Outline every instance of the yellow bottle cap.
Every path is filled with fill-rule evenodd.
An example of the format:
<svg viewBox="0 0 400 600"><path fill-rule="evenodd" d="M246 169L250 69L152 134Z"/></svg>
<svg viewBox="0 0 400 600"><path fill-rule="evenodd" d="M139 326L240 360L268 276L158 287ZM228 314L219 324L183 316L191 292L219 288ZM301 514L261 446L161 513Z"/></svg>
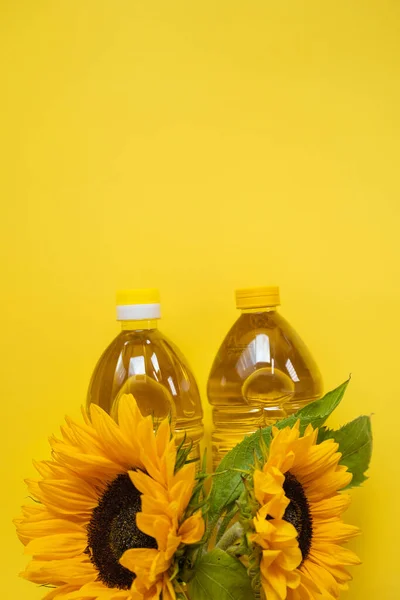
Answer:
<svg viewBox="0 0 400 600"><path fill-rule="evenodd" d="M160 295L158 289L135 289L131 290L124 290L118 291L116 300L117 306L117 320L124 321L136 320L155 319L160 318Z"/></svg>
<svg viewBox="0 0 400 600"><path fill-rule="evenodd" d="M280 306L279 286L270 286L268 287L260 287L240 289L236 290L235 294L236 298L236 307L239 309L245 309L262 308Z"/></svg>

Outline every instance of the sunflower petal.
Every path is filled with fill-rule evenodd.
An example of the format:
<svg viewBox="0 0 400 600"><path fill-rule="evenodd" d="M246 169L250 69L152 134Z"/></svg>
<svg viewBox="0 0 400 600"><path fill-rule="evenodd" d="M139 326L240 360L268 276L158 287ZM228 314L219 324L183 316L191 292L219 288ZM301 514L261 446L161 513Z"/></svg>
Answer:
<svg viewBox="0 0 400 600"><path fill-rule="evenodd" d="M176 503L177 519L181 518L191 498L194 486L195 468L194 464L187 465L191 469L182 468L174 478L172 482L172 487L169 493L170 501Z"/></svg>
<svg viewBox="0 0 400 600"><path fill-rule="evenodd" d="M316 584L320 593L324 595L322 597L328 600L335 600L339 597L340 589L336 580L330 572L309 560L307 560L301 567L302 572L312 581Z"/></svg>
<svg viewBox="0 0 400 600"><path fill-rule="evenodd" d="M176 596L174 588L172 582L167 578L169 577L164 576L163 583L162 600L176 600Z"/></svg>
<svg viewBox="0 0 400 600"><path fill-rule="evenodd" d="M343 512L348 508L351 502L351 498L349 494L343 494L336 494L335 496L324 499L317 502L313 502L311 507L313 519L327 519L335 517L340 517Z"/></svg>
<svg viewBox="0 0 400 600"><path fill-rule="evenodd" d="M136 401L131 394L123 394L118 402L118 422L121 430L127 440L135 440L137 437L138 424L142 422L144 418L140 411Z"/></svg>
<svg viewBox="0 0 400 600"><path fill-rule="evenodd" d="M136 578L133 583L130 592L132 600L158 600L162 592L163 584L163 580L159 579L156 583L152 584L149 586L146 585L141 578Z"/></svg>
<svg viewBox="0 0 400 600"><path fill-rule="evenodd" d="M136 521L137 525L141 531L157 540L158 546L160 549L165 550L167 543L168 534L169 534L171 526L171 521L167 516L162 514L154 516L155 515L147 515L142 512L136 514Z"/></svg>
<svg viewBox="0 0 400 600"><path fill-rule="evenodd" d="M199 542L204 535L205 527L204 521L202 517L201 511L197 511L196 513L184 521L180 527L178 531L178 536L182 537L182 542L186 544L191 544Z"/></svg>
<svg viewBox="0 0 400 600"><path fill-rule="evenodd" d="M306 489L308 501L316 502L334 495L339 490L344 488L351 482L352 474L348 472L347 467L339 465L335 471L329 471L323 475L308 483Z"/></svg>
<svg viewBox="0 0 400 600"><path fill-rule="evenodd" d="M88 514L98 505L98 497L97 492L88 484L71 480L46 480L39 482L40 495L39 499L48 507L57 513L66 515L71 514Z"/></svg>
<svg viewBox="0 0 400 600"><path fill-rule="evenodd" d="M315 546L324 546L325 543L332 543L332 542L341 544L346 542L356 536L360 534L359 528L345 523L339 519L329 520L331 521L318 522L318 525L314 527L313 541Z"/></svg>
<svg viewBox="0 0 400 600"><path fill-rule="evenodd" d="M120 428L110 416L98 406L91 404L91 417L93 425L98 433L105 454L110 458L124 470L137 466L141 466L139 448L132 443L133 439L126 438L123 434Z"/></svg>
<svg viewBox="0 0 400 600"><path fill-rule="evenodd" d="M261 571L267 579L269 576L269 568L274 561L281 555L281 551L279 550L267 550L267 549L262 552Z"/></svg>
<svg viewBox="0 0 400 600"><path fill-rule="evenodd" d="M142 493L148 495L157 499L161 501L169 502L168 494L165 488L159 483L155 481L148 475L140 471L129 471L129 475L132 482L137 489Z"/></svg>
<svg viewBox="0 0 400 600"><path fill-rule="evenodd" d="M44 596L43 600L68 600L67 597L69 593L79 590L81 586L72 585L68 584L64 585L52 589L49 593Z"/></svg>
<svg viewBox="0 0 400 600"><path fill-rule="evenodd" d="M128 569L134 573L140 572L142 570L146 571L146 570L150 569L152 565L158 554L158 551L155 549L142 549L136 548L125 551L119 561L121 565Z"/></svg>
<svg viewBox="0 0 400 600"><path fill-rule="evenodd" d="M91 582L83 586L78 590L67 593L64 600L130 600L130 592L125 590L118 590L114 588L108 588L100 582Z"/></svg>
<svg viewBox="0 0 400 600"><path fill-rule="evenodd" d="M30 541L25 548L25 554L32 555L38 560L52 560L69 558L73 558L83 554L87 545L87 535L83 532L77 532L75 533L59 533L35 538Z"/></svg>
<svg viewBox="0 0 400 600"><path fill-rule="evenodd" d="M97 578L97 573L94 568L88 557L78 557L59 560L43 561L34 560L30 562L21 576L35 583L44 584L61 585L65 583L76 585L81 585L93 581Z"/></svg>
<svg viewBox="0 0 400 600"><path fill-rule="evenodd" d="M263 578L263 588L266 582L269 589L269 592L266 593L268 600L285 600L287 595L286 578L284 573L281 569L272 567L268 569L268 579Z"/></svg>

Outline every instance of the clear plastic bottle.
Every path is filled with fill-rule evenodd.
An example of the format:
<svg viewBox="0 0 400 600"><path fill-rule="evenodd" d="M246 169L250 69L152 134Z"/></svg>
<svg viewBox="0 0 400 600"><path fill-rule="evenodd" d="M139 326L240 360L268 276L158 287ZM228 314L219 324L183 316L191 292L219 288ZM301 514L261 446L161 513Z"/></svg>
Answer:
<svg viewBox="0 0 400 600"><path fill-rule="evenodd" d="M212 406L214 429L212 436L212 445L214 468L218 465L224 455L247 435L253 433L259 428L273 423L278 419L291 414L322 395L322 380L318 368L306 346L291 326L276 310L280 303L278 287L266 287L236 290L236 306L243 312L225 338L216 356L209 376L207 390L209 402Z"/></svg>
<svg viewBox="0 0 400 600"><path fill-rule="evenodd" d="M158 290L146 289L117 292L117 320L121 321L122 329L119 335L112 341L98 361L90 382L87 399L88 406L92 403L97 404L116 419L119 399L124 393L132 393L143 415L152 415L156 422L168 416L171 420L178 444L186 434L187 444L192 440L193 446L190 458L199 459L199 444L203 434L203 414L199 392L195 379L185 359L178 349L157 329L157 323L160 316L160 303Z"/></svg>

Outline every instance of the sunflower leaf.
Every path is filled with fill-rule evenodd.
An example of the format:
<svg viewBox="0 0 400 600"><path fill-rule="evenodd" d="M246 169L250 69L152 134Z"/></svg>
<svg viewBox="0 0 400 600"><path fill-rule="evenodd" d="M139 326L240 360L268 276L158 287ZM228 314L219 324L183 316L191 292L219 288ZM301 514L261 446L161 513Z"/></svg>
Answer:
<svg viewBox="0 0 400 600"><path fill-rule="evenodd" d="M216 548L203 556L197 564L193 576L188 585L191 600L228 600L254 600L254 594L252 590L250 581L245 568L240 561L223 551Z"/></svg>
<svg viewBox="0 0 400 600"><path fill-rule="evenodd" d="M367 478L365 474L369 466L372 452L372 441L371 420L369 416L360 416L337 430L324 429L320 431L318 442L328 439L332 439L339 444L339 451L343 454L339 464L347 466L349 471L353 474L353 478L348 488L358 486L364 482Z"/></svg>
<svg viewBox="0 0 400 600"><path fill-rule="evenodd" d="M243 471L249 470L254 461L255 455L260 456L259 446L261 435L268 447L271 437L271 428L267 427L245 438L242 442L238 444L224 457L213 476L213 484L210 492L209 503L208 523L206 539L208 539L220 517L226 511L227 507L231 507L239 497L243 489Z"/></svg>
<svg viewBox="0 0 400 600"><path fill-rule="evenodd" d="M341 401L343 397L350 380L350 378L338 387L324 395L321 399L312 402L301 409L293 416L300 419L301 423L301 429L304 430L309 423L315 428L323 425L327 419L337 407Z"/></svg>

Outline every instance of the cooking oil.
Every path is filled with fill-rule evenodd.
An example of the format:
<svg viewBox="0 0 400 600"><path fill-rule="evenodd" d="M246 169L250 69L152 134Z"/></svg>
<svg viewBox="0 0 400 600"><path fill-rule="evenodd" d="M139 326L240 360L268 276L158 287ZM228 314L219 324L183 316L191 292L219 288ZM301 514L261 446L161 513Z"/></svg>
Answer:
<svg viewBox="0 0 400 600"><path fill-rule="evenodd" d="M163 418L169 417L178 444L185 438L185 445L194 444L189 459L199 459L199 445L203 435L203 414L199 392L195 379L184 357L177 347L158 330L158 321L160 317L160 303L158 290L123 290L117 294L117 318L121 323L121 331L106 349L96 365L89 387L87 399L88 406L92 403L97 404L117 420L118 404L122 395L128 393L133 395L143 416L152 415L155 425Z"/></svg>
<svg viewBox="0 0 400 600"><path fill-rule="evenodd" d="M292 327L276 310L280 303L278 287L266 287L236 290L236 306L241 310L241 314L223 341L212 366L208 381L207 392L212 409L214 429L212 435L213 465L217 466L225 454L246 436L294 412L322 395L322 380L318 368L306 346Z"/></svg>

